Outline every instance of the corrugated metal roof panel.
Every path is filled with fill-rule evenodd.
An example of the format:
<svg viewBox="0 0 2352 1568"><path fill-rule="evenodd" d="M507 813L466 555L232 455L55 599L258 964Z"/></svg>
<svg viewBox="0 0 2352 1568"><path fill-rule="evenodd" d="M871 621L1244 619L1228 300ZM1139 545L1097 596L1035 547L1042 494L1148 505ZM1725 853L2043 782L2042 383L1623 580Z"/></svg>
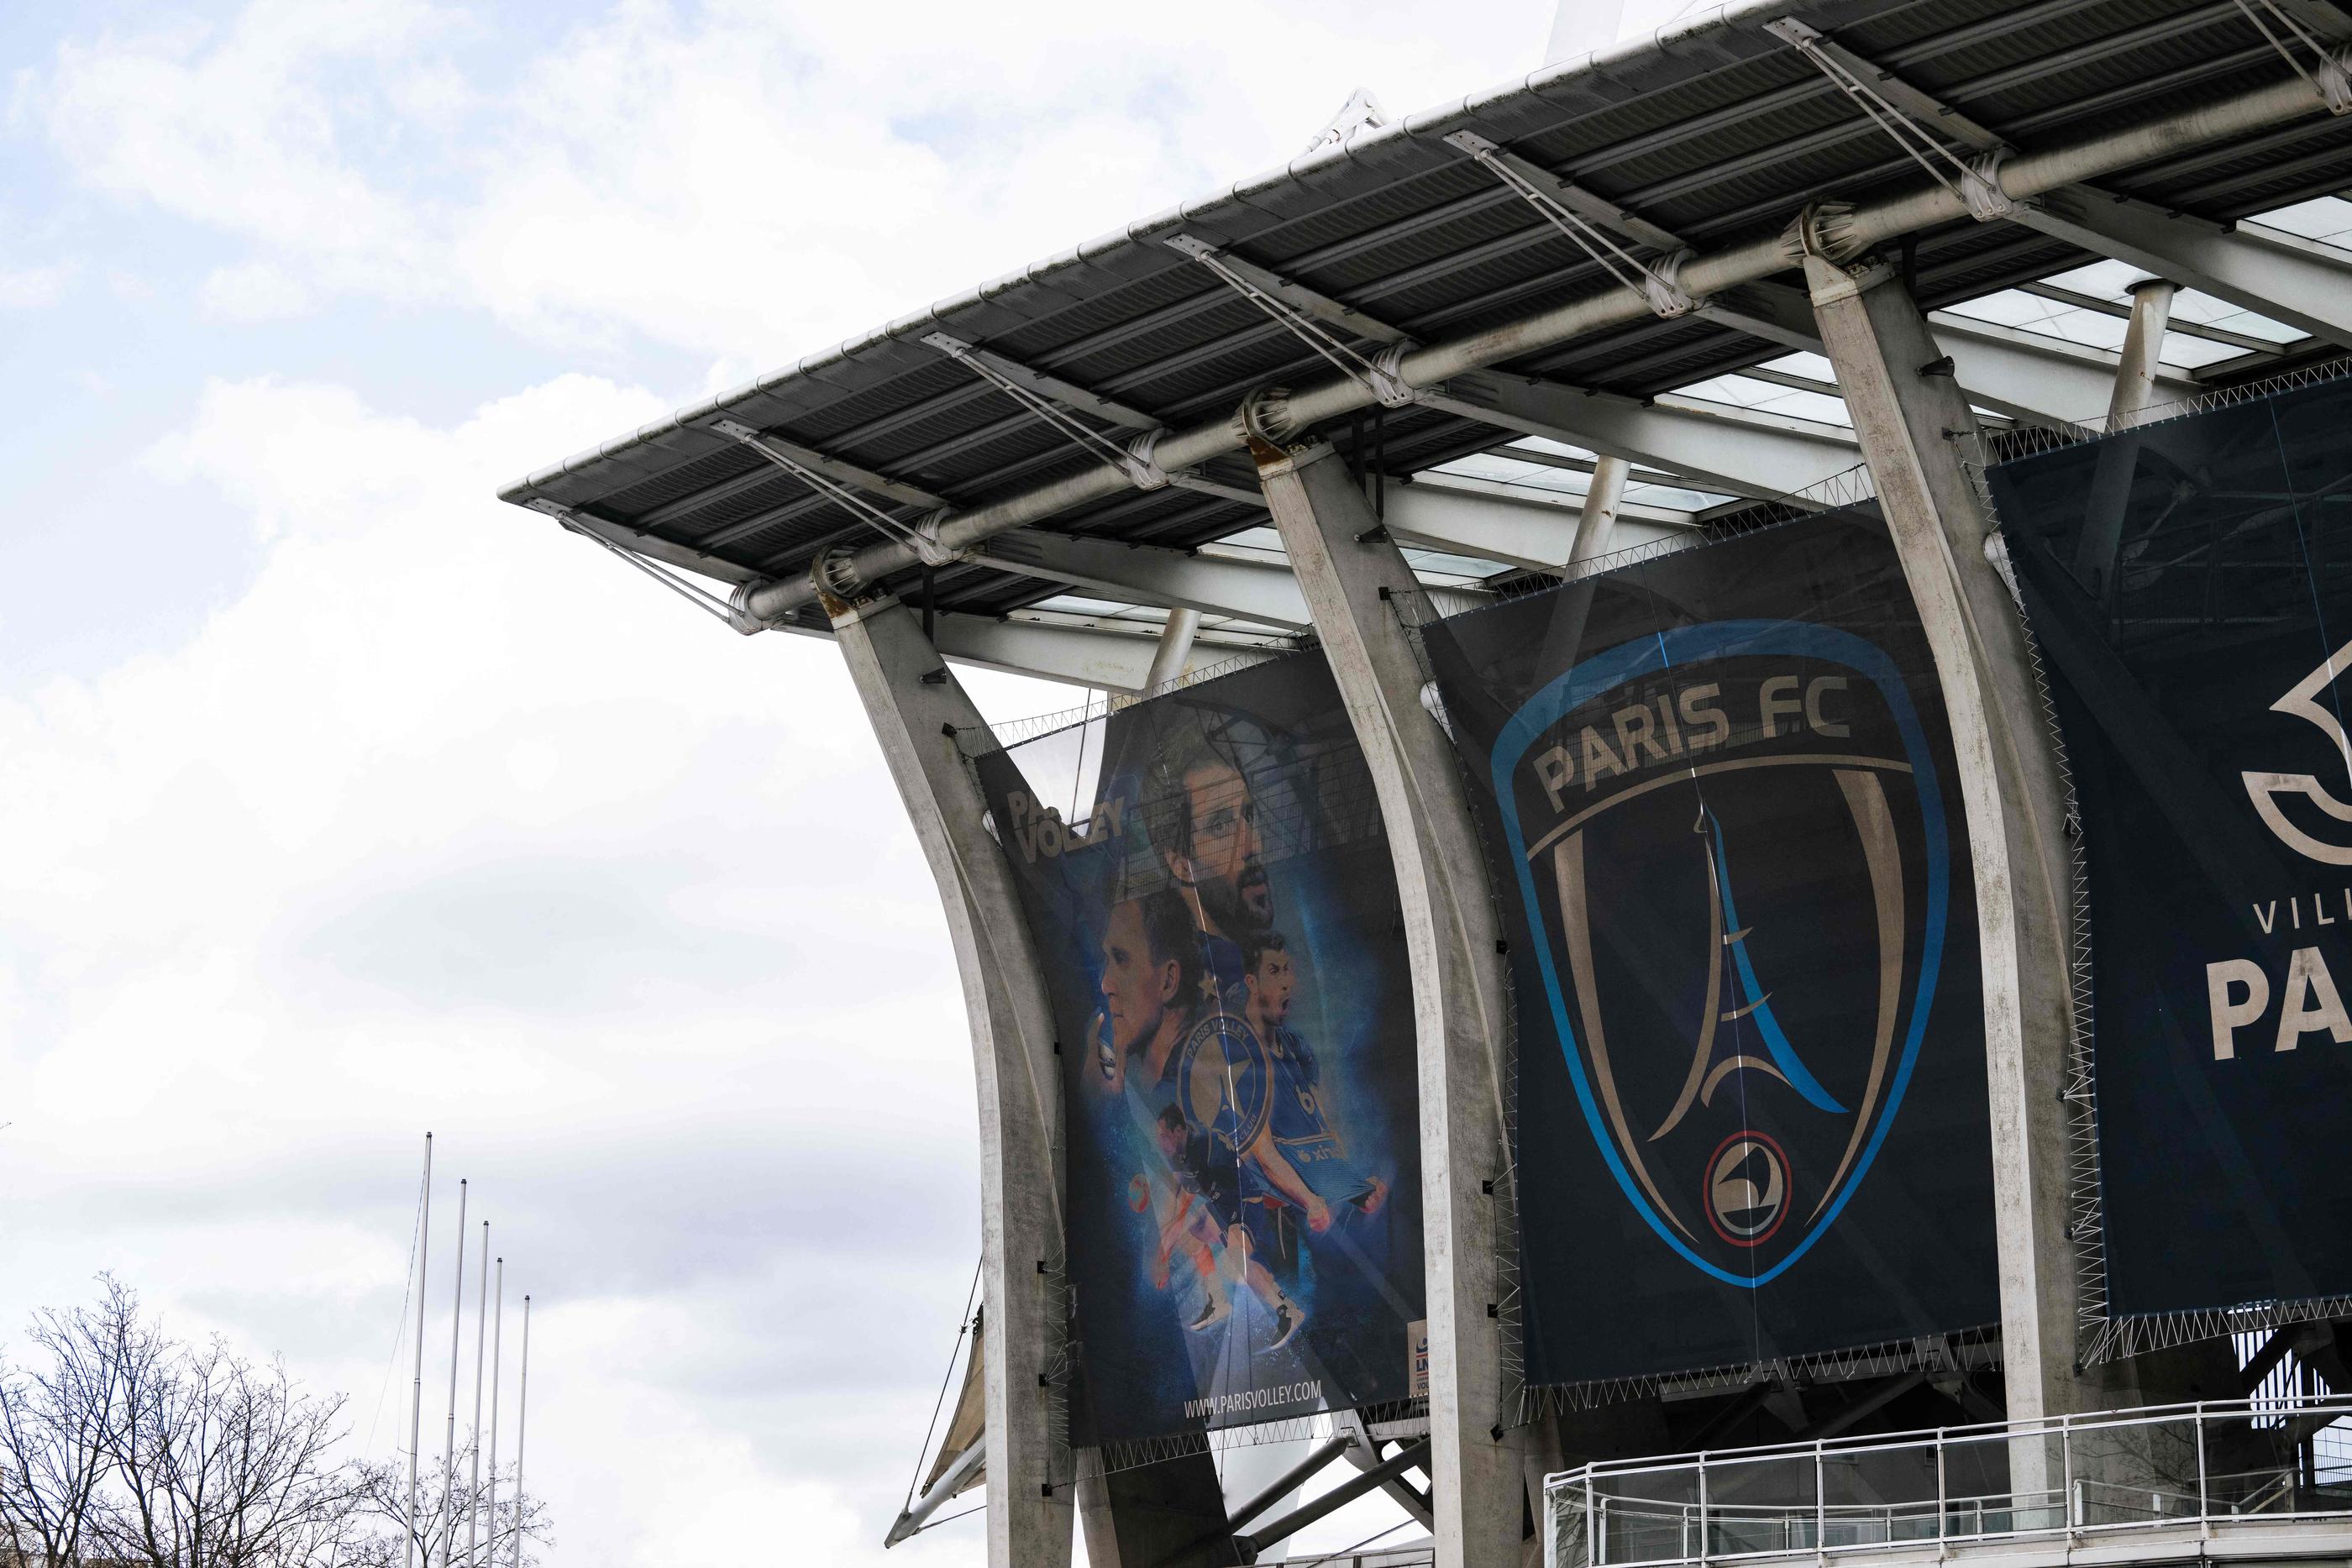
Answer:
<svg viewBox="0 0 2352 1568"><path fill-rule="evenodd" d="M1778 228L1804 201L1916 185L1926 175L1799 54L1762 30L1765 22L1791 14L2029 145L2280 78L2285 69L2230 0L1813 0L1811 4L1745 5L1412 117L1067 250L545 471L507 493L584 507L609 523L644 523L753 570L790 574L856 521L703 427L722 413L966 503L1094 460L919 338L939 329L1177 423L1212 419L1252 386L1324 372L1313 353L1162 242L1179 231L1201 235L1386 320L1428 334L1468 330L1597 284L1597 266L1442 136L1469 127L1692 239L1714 245ZM2227 217L2332 190L2352 174L2352 124L2315 120L2131 172L2116 186ZM1646 394L1777 356L1782 350L1706 320L1644 321L1539 355L1542 368L1569 380ZM1961 226L1918 238L1920 293L1930 305L1994 289L2082 259L2042 236L1997 225ZM1059 526L1120 538L1208 538L1249 524L1250 511L1174 490L1122 496L1062 517ZM1382 417L1387 465L1402 470L1495 443L1498 433L1416 409ZM992 572L954 572L955 591L993 603L1052 590Z"/></svg>

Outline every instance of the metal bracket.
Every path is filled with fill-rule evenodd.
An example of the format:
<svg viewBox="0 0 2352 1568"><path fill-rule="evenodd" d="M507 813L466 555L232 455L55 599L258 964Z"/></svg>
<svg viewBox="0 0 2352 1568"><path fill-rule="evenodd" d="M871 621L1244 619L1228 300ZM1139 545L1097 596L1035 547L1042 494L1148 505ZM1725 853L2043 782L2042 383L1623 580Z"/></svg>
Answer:
<svg viewBox="0 0 2352 1568"><path fill-rule="evenodd" d="M1979 223L2013 217L2021 210L2021 204L2005 192L1999 179L2000 167L2011 154L2012 150L2004 146L1983 153L1967 162L1962 169L1960 189L1971 216Z"/></svg>
<svg viewBox="0 0 2352 1568"><path fill-rule="evenodd" d="M1546 172L1483 136L1465 131L1449 134L1444 141L1476 161L1528 204L1623 286L1640 295L1654 315L1670 320L1704 308L1706 302L1681 287L1678 274L1694 253L1675 235ZM1654 261L1639 258L1612 237L1612 231L1668 252Z"/></svg>
<svg viewBox="0 0 2352 1568"><path fill-rule="evenodd" d="M824 473L803 463L764 438L761 432L733 418L720 418L710 428L736 441L817 491L827 496L883 535L911 549L925 565L937 568L958 560L957 553L941 549L934 534L929 536L877 507Z"/></svg>
<svg viewBox="0 0 2352 1568"><path fill-rule="evenodd" d="M2352 67L2344 49L2333 49L2275 0L2235 0L2236 4L2272 47L2313 88L2329 112L2339 117L2352 112ZM2289 38L2301 42L2311 52L2312 61L2307 66L2290 47ZM2285 37L2273 33L2263 14L2266 13L2278 23Z"/></svg>
<svg viewBox="0 0 2352 1568"><path fill-rule="evenodd" d="M1196 236L1178 234L1165 243L1210 269L1238 294L1293 334L1340 372L1362 386L1383 408L1403 407L1421 402L1421 392L1402 376L1402 359L1417 345L1399 330L1223 252ZM1369 357L1324 326L1326 320L1358 336L1373 338L1389 345L1386 350Z"/></svg>

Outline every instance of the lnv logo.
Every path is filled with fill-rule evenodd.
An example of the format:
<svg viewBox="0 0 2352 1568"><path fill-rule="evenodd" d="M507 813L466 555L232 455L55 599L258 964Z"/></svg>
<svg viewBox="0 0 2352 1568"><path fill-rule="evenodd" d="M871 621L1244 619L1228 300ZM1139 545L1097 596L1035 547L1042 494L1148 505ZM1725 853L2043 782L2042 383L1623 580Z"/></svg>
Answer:
<svg viewBox="0 0 2352 1568"><path fill-rule="evenodd" d="M1829 1232L1871 1171L1895 1123L1928 1029L1953 903L1947 806L1927 732L1894 663L1873 643L1834 628L1747 620L1681 627L1593 655L1534 694L1504 727L1489 759L1518 899L1535 945L1544 1001L1582 1124L1625 1202L1669 1249L1714 1279L1752 1289L1782 1274ZM1524 1050L1538 1050L1544 1030L1528 1028Z"/></svg>
<svg viewBox="0 0 2352 1568"><path fill-rule="evenodd" d="M2352 836L2352 807L2336 797L2315 774L2247 770L2241 776L2250 799L2267 828L2287 846L2308 858L2329 864L2352 865L2352 845L2340 841ZM2271 706L2272 711L2305 720L2324 734L2352 777L2352 749L2338 713L2321 698L2352 663L2352 643L2335 652ZM2305 802L2300 812L2311 827L2329 835L2322 838L2291 817L2284 801L2297 796Z"/></svg>

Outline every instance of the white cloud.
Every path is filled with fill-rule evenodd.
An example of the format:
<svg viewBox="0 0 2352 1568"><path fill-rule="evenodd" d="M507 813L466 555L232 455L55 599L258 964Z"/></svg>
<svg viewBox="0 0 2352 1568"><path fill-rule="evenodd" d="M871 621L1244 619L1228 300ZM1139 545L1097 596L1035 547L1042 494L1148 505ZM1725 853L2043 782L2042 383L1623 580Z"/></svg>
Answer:
<svg viewBox="0 0 2352 1568"><path fill-rule="evenodd" d="M62 297L77 269L68 263L57 263L41 266L16 267L0 267L0 309L31 309L54 304Z"/></svg>
<svg viewBox="0 0 2352 1568"><path fill-rule="evenodd" d="M117 1267L191 1330L219 1327L355 1396L355 1421L382 1455L400 1426L395 1335L416 1130L443 1134L442 1246L430 1311L446 1312L448 1176L469 1172L534 1318L533 1481L554 1503L567 1563L705 1562L790 1541L796 1560L877 1561L976 1249L973 1111L961 1009L933 892L835 656L816 643L728 633L598 551L490 498L499 481L662 412L647 392L566 376L442 425L386 412L361 343L346 387L261 377L215 382L142 461L155 481L234 507L255 541L257 574L183 642L103 673L0 699L0 1181L12 1219L0 1332ZM545 45L511 46L476 14L405 0L255 0L219 22L69 42L19 88L18 107L86 189L179 219L236 256L194 285L216 331L363 298L444 329L458 311L570 343L682 345L727 383L1294 153L1358 85L1402 111L1533 65L1548 0L1470 0L1433 29L1424 6L1202 0L1176 20L1073 0L798 7L625 0ZM975 1561L970 1523L898 1549L894 1563ZM0 305L55 299L67 273L0 271ZM976 679L996 699L1056 709L1071 698ZM100 275L136 305L151 280L117 265Z"/></svg>
<svg viewBox="0 0 2352 1568"><path fill-rule="evenodd" d="M875 1557L971 1267L973 1118L961 1009L928 876L898 812L876 799L871 740L830 650L775 636L747 644L583 545L490 498L495 478L581 427L626 426L654 412L647 396L573 376L492 404L452 430L378 413L343 389L260 381L212 385L184 429L149 455L158 473L234 500L266 549L257 581L178 650L0 704L0 787L16 830L0 838L0 1121L13 1261L0 1286L0 1339L37 1303L75 1299L99 1269L122 1269L190 1333L217 1325L356 1397L359 1426L372 1422L395 1313L418 1129L442 1134L441 1256L429 1307L445 1313L452 1176L471 1172L519 1294L535 1291L533 1475L556 1509L566 1562L620 1564L679 1552L673 1521L694 1520L698 1551L782 1520L835 1563Z"/></svg>
<svg viewBox="0 0 2352 1568"><path fill-rule="evenodd" d="M213 270L204 281L199 299L207 316L240 322L252 322L300 316L315 307L315 295L303 279L279 264L269 261L257 261Z"/></svg>
<svg viewBox="0 0 2352 1568"><path fill-rule="evenodd" d="M32 112L83 181L238 238L257 256L207 284L207 307L232 316L284 311L343 292L483 309L526 331L588 343L630 331L712 355L777 363L1294 154L1356 86L1405 110L1531 66L1548 17L1543 0L1476 0L1436 35L1404 0L1349 7L1208 0L1186 12L1181 41L1120 8L1062 0L980 8L938 1L794 8L725 0L685 12L652 0L624 3L531 57L463 66L476 33L452 17L407 0L362 0L326 6L255 0L224 27L150 33L66 47L28 93Z"/></svg>

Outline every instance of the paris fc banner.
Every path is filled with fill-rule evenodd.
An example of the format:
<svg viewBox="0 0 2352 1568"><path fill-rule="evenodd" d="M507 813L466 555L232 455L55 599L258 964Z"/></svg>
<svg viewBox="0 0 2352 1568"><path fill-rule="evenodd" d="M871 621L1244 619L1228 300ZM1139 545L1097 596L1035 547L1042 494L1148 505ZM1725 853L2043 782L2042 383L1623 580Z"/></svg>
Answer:
<svg viewBox="0 0 2352 1568"><path fill-rule="evenodd" d="M1321 654L1308 653L1202 683L976 759L992 819L1018 886L1056 1021L1065 1114L1065 1231L1077 1343L1072 1440L1099 1444L1287 1418L1410 1398L1415 1348L1425 1334L1414 1017L1394 875L1369 773Z"/></svg>
<svg viewBox="0 0 2352 1568"><path fill-rule="evenodd" d="M1866 517L1831 514L1663 558L1436 623L1424 637L1505 915L1517 1019L1517 1145L1528 1381L1556 1385L1760 1364L1987 1326L1999 1319L1974 886L1943 704L1911 597L1882 526Z"/></svg>
<svg viewBox="0 0 2352 1568"><path fill-rule="evenodd" d="M2275 1316L2327 1316L2329 1300L2352 1294L2352 755L2344 695L2352 656L2352 382L2339 378L2014 459L1989 472L2001 532L2047 669L2076 789L2088 871L2095 1061L2108 1308L2118 1318L2250 1309L2242 1327Z"/></svg>

